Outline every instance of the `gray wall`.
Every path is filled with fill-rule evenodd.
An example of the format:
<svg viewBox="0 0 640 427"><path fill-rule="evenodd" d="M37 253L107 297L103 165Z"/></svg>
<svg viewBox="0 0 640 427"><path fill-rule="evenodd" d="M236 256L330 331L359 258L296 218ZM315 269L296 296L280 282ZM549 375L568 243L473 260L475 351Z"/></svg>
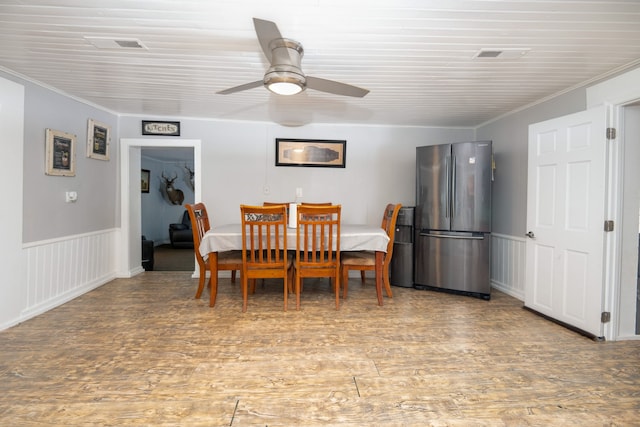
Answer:
<svg viewBox="0 0 640 427"><path fill-rule="evenodd" d="M239 204L260 204L264 201L294 202L297 188L303 188L303 196L299 201L329 201L343 205L343 222L379 224L384 206L390 202L399 202L405 205L413 205L415 198L415 146L473 139L473 130L469 128L453 129L409 127L326 125L309 125L298 128L289 128L269 123L181 119L181 138L202 140L202 196L214 224L239 222ZM293 138L346 140L346 168L275 167L275 138ZM141 138L140 117L122 117L120 130L122 138ZM264 193L265 186L269 187L269 194Z"/></svg>
<svg viewBox="0 0 640 427"><path fill-rule="evenodd" d="M492 190L493 211L492 222L492 232L500 234L523 237L526 231L527 184L528 140L528 125L586 109L586 90L582 88L514 113L484 125L476 129L476 136L478 140L493 140L494 158L496 164L495 179Z"/></svg>
<svg viewBox="0 0 640 427"><path fill-rule="evenodd" d="M116 116L14 76L0 72L0 77L18 82L25 86L24 136L23 229L23 242L25 243L113 228L119 225L118 212L119 206L118 185L118 160L117 137L119 130ZM76 177L49 176L45 174L45 128L63 131L76 135ZM111 126L110 162L86 158L88 123L90 118ZM77 191L79 200L74 203L65 203L65 191Z"/></svg>

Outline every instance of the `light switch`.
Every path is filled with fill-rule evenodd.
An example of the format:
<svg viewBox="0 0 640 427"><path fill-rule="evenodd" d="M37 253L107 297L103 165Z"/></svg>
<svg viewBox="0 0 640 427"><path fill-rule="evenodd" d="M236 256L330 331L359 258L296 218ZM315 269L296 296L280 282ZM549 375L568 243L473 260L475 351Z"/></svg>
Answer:
<svg viewBox="0 0 640 427"><path fill-rule="evenodd" d="M303 197L303 189L301 187L297 187L299 188L296 188L296 197L300 198Z"/></svg>

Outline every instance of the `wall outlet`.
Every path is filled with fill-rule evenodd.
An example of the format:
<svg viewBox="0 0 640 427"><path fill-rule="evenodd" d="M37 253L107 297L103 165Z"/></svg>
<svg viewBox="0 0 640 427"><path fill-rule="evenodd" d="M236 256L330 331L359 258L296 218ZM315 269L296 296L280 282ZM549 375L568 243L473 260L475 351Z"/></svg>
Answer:
<svg viewBox="0 0 640 427"><path fill-rule="evenodd" d="M65 201L68 203L77 201L77 192L73 191L67 191L65 194Z"/></svg>
<svg viewBox="0 0 640 427"><path fill-rule="evenodd" d="M263 187L263 194L268 195L270 194L270 188L268 184L265 184Z"/></svg>
<svg viewBox="0 0 640 427"><path fill-rule="evenodd" d="M303 197L303 189L301 187L297 187L299 188L296 188L296 197L300 198Z"/></svg>

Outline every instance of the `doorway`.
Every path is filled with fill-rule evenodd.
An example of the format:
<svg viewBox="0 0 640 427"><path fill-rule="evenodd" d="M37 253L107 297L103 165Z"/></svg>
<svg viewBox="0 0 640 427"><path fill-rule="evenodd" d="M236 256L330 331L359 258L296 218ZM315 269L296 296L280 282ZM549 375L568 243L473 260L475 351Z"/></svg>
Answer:
<svg viewBox="0 0 640 427"><path fill-rule="evenodd" d="M193 149L194 175L194 200L201 200L201 140L191 139L144 139L122 138L120 142L120 153L121 169L120 176L121 202L120 211L121 223L118 247L121 249L118 258L118 277L131 277L144 271L141 265L141 257L140 238L142 234L141 223L141 196L139 184L141 177L141 148L189 148ZM194 276L196 270L194 260Z"/></svg>
<svg viewBox="0 0 640 427"><path fill-rule="evenodd" d="M620 314L618 322L618 334L622 339L640 335L640 269L639 265L640 221L640 169L638 165L640 161L640 101L626 106L622 110L623 154L623 167L622 190L623 196L621 226L621 257L620 280Z"/></svg>
<svg viewBox="0 0 640 427"><path fill-rule="evenodd" d="M141 194L141 220L142 234L148 240L153 242L154 249L152 261L143 264L146 270L161 271L194 271L194 261L192 233L191 229L181 229L189 222L184 222L185 205L194 203L194 157L193 148L173 148L141 147L141 167L148 177L148 189ZM173 189L173 201L166 190L169 181Z"/></svg>

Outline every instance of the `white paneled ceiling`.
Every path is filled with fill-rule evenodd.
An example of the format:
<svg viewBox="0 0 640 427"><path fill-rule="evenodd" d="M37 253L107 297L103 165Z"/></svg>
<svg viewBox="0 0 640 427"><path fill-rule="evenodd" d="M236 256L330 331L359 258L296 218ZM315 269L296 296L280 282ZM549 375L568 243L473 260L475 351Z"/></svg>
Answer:
<svg viewBox="0 0 640 427"><path fill-rule="evenodd" d="M147 117L194 117L267 121L290 125L313 123L353 123L448 126L475 126L518 108L596 78L640 64L640 0L613 1L493 0L281 0L274 2L251 0L0 0L0 67L118 113L137 114ZM263 87L223 96L216 91L261 79L269 65L262 52L254 31L252 17L275 21L283 36L300 41L305 49L302 68L306 74L367 88L371 92L363 98L344 97L308 90L291 97L273 95ZM475 58L481 49L503 50L508 54L494 58ZM142 47L121 47L113 41L128 42Z"/></svg>

